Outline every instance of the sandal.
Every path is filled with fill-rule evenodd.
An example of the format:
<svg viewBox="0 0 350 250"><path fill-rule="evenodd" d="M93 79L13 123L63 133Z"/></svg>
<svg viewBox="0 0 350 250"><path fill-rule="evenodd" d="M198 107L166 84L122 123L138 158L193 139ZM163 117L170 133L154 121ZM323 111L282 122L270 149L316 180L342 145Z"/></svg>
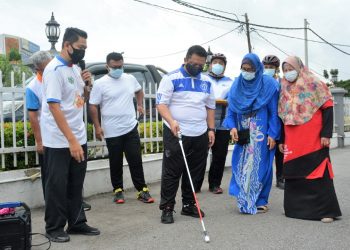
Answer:
<svg viewBox="0 0 350 250"><path fill-rule="evenodd" d="M268 207L266 206L258 206L257 209L258 213L266 213L268 211Z"/></svg>

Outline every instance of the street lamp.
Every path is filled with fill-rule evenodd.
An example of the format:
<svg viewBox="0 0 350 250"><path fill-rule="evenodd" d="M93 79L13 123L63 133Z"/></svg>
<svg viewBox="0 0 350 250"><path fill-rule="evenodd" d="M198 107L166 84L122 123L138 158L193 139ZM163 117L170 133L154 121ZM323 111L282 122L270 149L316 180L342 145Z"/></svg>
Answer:
<svg viewBox="0 0 350 250"><path fill-rule="evenodd" d="M52 13L51 19L46 23L46 28L45 32L48 39L51 44L50 54L57 54L57 51L55 47L55 42L56 44L58 40L60 35L60 27L59 29L60 24L55 20L53 12Z"/></svg>

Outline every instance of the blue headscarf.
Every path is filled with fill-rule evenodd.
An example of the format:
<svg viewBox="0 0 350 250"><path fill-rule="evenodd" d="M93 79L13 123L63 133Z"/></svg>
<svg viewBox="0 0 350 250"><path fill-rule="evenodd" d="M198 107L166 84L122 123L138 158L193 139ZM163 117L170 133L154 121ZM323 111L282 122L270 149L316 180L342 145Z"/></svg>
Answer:
<svg viewBox="0 0 350 250"><path fill-rule="evenodd" d="M230 90L228 99L229 107L233 112L240 114L245 114L258 110L262 107L268 104L272 97L279 89L278 83L275 79L270 76L263 74L264 67L257 55L253 53L249 53L242 59L242 64L248 60L253 64L252 66L256 69L255 76L253 80L249 81L245 80L241 73L235 80Z"/></svg>

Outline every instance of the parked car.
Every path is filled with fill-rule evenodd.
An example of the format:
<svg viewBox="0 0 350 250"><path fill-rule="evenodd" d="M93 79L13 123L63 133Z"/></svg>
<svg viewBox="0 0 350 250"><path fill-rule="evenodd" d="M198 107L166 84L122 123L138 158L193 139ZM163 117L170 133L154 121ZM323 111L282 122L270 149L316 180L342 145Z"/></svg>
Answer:
<svg viewBox="0 0 350 250"><path fill-rule="evenodd" d="M153 65L144 65L124 63L124 72L133 75L141 85L146 87L143 90L145 94L156 94L156 84L159 84L161 80L163 75L167 73L164 69L157 67ZM98 62L100 63L87 63L86 68L90 71L93 76L94 80L97 80L109 72L106 67L106 63ZM144 119L149 120L150 112L152 109L152 120L155 121L156 119L156 108L155 99L152 99L150 108L150 102L146 99L144 108L146 117L145 118L141 117L140 121L143 121ZM135 109L136 111L136 100L134 100ZM91 122L91 120L88 115L88 122ZM161 120L161 117L159 115L158 120Z"/></svg>

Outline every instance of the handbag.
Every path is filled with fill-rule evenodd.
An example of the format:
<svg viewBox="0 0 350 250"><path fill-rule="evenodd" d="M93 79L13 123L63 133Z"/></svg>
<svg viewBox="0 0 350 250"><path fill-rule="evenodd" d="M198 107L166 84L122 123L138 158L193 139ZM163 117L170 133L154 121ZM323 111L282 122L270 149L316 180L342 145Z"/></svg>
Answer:
<svg viewBox="0 0 350 250"><path fill-rule="evenodd" d="M238 141L236 143L243 146L250 143L250 123L253 116L255 116L256 112L254 112L251 110L250 114L247 116L249 117L248 128L246 129L241 129L239 123L238 121ZM238 120L238 113L237 115L237 122ZM252 104L252 108L253 109L253 105ZM255 100L253 103L254 104Z"/></svg>

